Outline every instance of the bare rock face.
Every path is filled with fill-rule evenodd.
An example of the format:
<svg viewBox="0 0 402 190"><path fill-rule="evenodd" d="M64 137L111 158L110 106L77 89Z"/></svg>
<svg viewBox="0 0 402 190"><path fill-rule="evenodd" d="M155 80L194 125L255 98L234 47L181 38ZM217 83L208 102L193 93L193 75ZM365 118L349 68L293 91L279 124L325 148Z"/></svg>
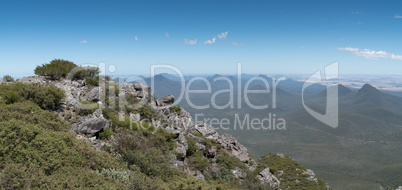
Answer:
<svg viewBox="0 0 402 190"><path fill-rule="evenodd" d="M258 174L258 178L261 182L262 184L266 184L270 186L275 188L279 188L280 184L280 181L271 173L269 168L266 168Z"/></svg>
<svg viewBox="0 0 402 190"><path fill-rule="evenodd" d="M89 92L87 96L87 100L90 101L96 102L101 100L101 98L102 88L100 87L95 87L93 88L89 91Z"/></svg>
<svg viewBox="0 0 402 190"><path fill-rule="evenodd" d="M177 131L181 133L185 133L189 132L194 125L194 120L193 122L192 118L189 113L184 110L183 110L179 113L174 112L170 112L170 107L168 106L166 107L157 107L157 111L158 115L165 117L168 122L168 126L166 129L170 131Z"/></svg>
<svg viewBox="0 0 402 190"><path fill-rule="evenodd" d="M199 125L195 125L195 129L203 136L206 138L214 140L217 140L219 136L218 134L210 125L206 124L197 124Z"/></svg>
<svg viewBox="0 0 402 190"><path fill-rule="evenodd" d="M164 106L173 104L175 100L175 97L172 95L168 95L170 96L164 96L158 99L157 101L157 105L160 106Z"/></svg>
<svg viewBox="0 0 402 190"><path fill-rule="evenodd" d="M96 136L96 135L107 127L109 126L109 124L102 114L102 110L98 109L92 114L88 116L80 118L80 122L79 122L72 125L72 130L84 135L88 137L92 137Z"/></svg>
<svg viewBox="0 0 402 190"><path fill-rule="evenodd" d="M247 148L242 145L232 136L228 134L226 134L219 136L219 138L217 140L217 144L218 142L227 153L232 155L236 157L241 161L243 162L247 162L249 159Z"/></svg>

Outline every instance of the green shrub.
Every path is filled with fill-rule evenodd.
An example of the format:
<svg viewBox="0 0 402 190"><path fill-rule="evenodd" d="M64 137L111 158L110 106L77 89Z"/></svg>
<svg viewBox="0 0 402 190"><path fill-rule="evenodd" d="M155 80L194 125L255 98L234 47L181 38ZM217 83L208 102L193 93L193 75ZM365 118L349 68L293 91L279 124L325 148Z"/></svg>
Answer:
<svg viewBox="0 0 402 190"><path fill-rule="evenodd" d="M99 138L103 140L107 140L114 134L112 130L109 128L105 128L103 132L99 133Z"/></svg>
<svg viewBox="0 0 402 190"><path fill-rule="evenodd" d="M50 62L51 63L42 64L41 66L37 66L34 71L36 75L49 77L52 80L58 80L62 78L69 78L73 80L80 80L86 78L86 77L95 78L100 72L98 67L81 67L77 65L70 61L61 59L55 59Z"/></svg>
<svg viewBox="0 0 402 190"><path fill-rule="evenodd" d="M196 140L193 139L193 138L186 136L187 141L188 145L187 155L191 156L192 155L198 150L198 148L196 144L197 143Z"/></svg>
<svg viewBox="0 0 402 190"><path fill-rule="evenodd" d="M146 104L147 105L143 105L140 109L139 107L139 112L142 119L147 119L151 121L152 119L156 117L156 112L150 105Z"/></svg>
<svg viewBox="0 0 402 190"><path fill-rule="evenodd" d="M53 80L58 80L64 77L65 78L71 70L79 66L77 66L77 65L72 62L66 60L60 59L55 59L50 62L51 63L45 64L40 65L42 66L37 66L34 71L36 75L49 77Z"/></svg>
<svg viewBox="0 0 402 190"><path fill-rule="evenodd" d="M193 155L189 157L189 162L190 166L200 171L204 171L208 165L208 159L207 159L204 157L202 152L199 151L193 154Z"/></svg>
<svg viewBox="0 0 402 190"><path fill-rule="evenodd" d="M94 78L98 76L100 72L99 68L97 67L84 67L85 72L85 76L88 77Z"/></svg>
<svg viewBox="0 0 402 190"><path fill-rule="evenodd" d="M170 112L173 112L180 113L182 109L179 105L175 105L171 107L170 108Z"/></svg>
<svg viewBox="0 0 402 190"><path fill-rule="evenodd" d="M4 75L3 78L3 82L14 82L14 78L12 76L8 75Z"/></svg>
<svg viewBox="0 0 402 190"><path fill-rule="evenodd" d="M8 91L4 91L2 94L2 97L6 104L12 104L19 101L22 98L19 95L19 93L15 91L9 90Z"/></svg>
<svg viewBox="0 0 402 190"><path fill-rule="evenodd" d="M95 86L99 86L99 80L97 78L87 77L86 78L86 82L88 85Z"/></svg>

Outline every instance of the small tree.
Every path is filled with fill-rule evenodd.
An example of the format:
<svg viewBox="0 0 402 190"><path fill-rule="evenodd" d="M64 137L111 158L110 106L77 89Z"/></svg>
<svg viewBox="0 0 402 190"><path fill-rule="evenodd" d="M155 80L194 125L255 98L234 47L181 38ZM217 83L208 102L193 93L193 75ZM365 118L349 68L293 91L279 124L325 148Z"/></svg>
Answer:
<svg viewBox="0 0 402 190"><path fill-rule="evenodd" d="M3 82L14 82L14 78L9 75L4 75L3 78Z"/></svg>

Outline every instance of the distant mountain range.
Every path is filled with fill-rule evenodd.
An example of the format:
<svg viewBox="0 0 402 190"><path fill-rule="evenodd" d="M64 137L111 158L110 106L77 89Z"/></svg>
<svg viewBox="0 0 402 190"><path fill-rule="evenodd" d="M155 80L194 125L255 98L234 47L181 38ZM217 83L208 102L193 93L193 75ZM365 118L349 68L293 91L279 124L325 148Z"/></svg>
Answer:
<svg viewBox="0 0 402 190"><path fill-rule="evenodd" d="M247 81L253 77L260 77L268 81L270 93L249 94L249 103L260 106L268 104L269 108L260 110L252 109L244 99L244 95L240 98L241 108L238 110L238 78L234 76L226 76L233 85L234 108L216 109L211 106L206 109L194 109L184 98L178 104L191 113L193 117L197 114L201 114L206 118L227 118L233 122L236 116L242 118L249 114L251 118L265 118L270 114L286 120L287 127L285 131L237 130L216 130L220 133L228 133L233 135L243 144L247 146L254 157L258 157L267 152L283 152L290 155L316 171L324 180L329 182L334 189L378 189L379 185L397 185L402 177L399 170L402 166L402 98L387 93L379 90L369 84L364 85L360 90L353 90L341 85L329 87L338 88L339 108L339 126L335 129L320 122L314 118L303 108L301 92L304 83L288 79L280 81L276 89L276 108L272 107L273 91L271 78L264 75L247 75L243 74L240 87L244 89ZM179 97L181 88L180 79L176 76L168 74L155 75L154 92L157 97L172 95ZM325 114L327 90L326 86L314 84L305 89L304 100L308 107L323 114ZM192 104L199 105L210 105L213 94L230 87L227 80L215 80L222 75L213 75L205 78L211 85L211 93L190 94L189 98ZM226 105L230 99L230 93L225 92L214 97L217 105ZM267 90L266 85L262 81L257 80L249 84L249 90ZM189 90L206 90L207 86L204 81L196 80L190 85ZM146 78L145 82L150 86L151 78ZM187 85L193 76L185 78Z"/></svg>

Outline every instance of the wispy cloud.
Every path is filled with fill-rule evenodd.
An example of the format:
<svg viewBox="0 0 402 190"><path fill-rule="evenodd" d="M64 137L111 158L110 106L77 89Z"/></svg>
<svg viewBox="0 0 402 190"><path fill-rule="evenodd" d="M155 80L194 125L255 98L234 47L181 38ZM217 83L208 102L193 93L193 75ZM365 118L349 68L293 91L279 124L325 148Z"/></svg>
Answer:
<svg viewBox="0 0 402 190"><path fill-rule="evenodd" d="M87 43L88 43L87 40L83 40L79 42L80 44Z"/></svg>
<svg viewBox="0 0 402 190"><path fill-rule="evenodd" d="M244 44L236 42L232 42L232 45L237 46L242 46Z"/></svg>
<svg viewBox="0 0 402 190"><path fill-rule="evenodd" d="M399 19L402 18L402 16L398 15L396 15L393 17Z"/></svg>
<svg viewBox="0 0 402 190"><path fill-rule="evenodd" d="M383 51L376 51L368 49L362 49L349 47L346 47L342 48L338 48L338 50L348 51L352 53L357 56L363 57L367 59L381 59L379 58L398 60L402 60L402 55L398 55L390 53Z"/></svg>
<svg viewBox="0 0 402 190"><path fill-rule="evenodd" d="M226 38L228 34L228 32L222 32L222 33L217 35L218 38L222 40L226 39Z"/></svg>
<svg viewBox="0 0 402 190"><path fill-rule="evenodd" d="M213 38L210 40L205 41L204 44L214 44L216 40L215 36L214 38Z"/></svg>
<svg viewBox="0 0 402 190"><path fill-rule="evenodd" d="M138 41L138 36L134 36L134 40Z"/></svg>
<svg viewBox="0 0 402 190"><path fill-rule="evenodd" d="M356 11L351 11L351 14L359 15L363 13Z"/></svg>
<svg viewBox="0 0 402 190"><path fill-rule="evenodd" d="M205 41L204 44L213 44L215 43L217 38L221 39L222 40L226 39L228 34L228 32L223 32L219 34L215 37L214 37L210 40Z"/></svg>
<svg viewBox="0 0 402 190"><path fill-rule="evenodd" d="M165 34L166 37L170 37L170 35L167 31Z"/></svg>
<svg viewBox="0 0 402 190"><path fill-rule="evenodd" d="M193 45L195 45L197 43L197 39L193 40L183 39L184 40L184 44Z"/></svg>

